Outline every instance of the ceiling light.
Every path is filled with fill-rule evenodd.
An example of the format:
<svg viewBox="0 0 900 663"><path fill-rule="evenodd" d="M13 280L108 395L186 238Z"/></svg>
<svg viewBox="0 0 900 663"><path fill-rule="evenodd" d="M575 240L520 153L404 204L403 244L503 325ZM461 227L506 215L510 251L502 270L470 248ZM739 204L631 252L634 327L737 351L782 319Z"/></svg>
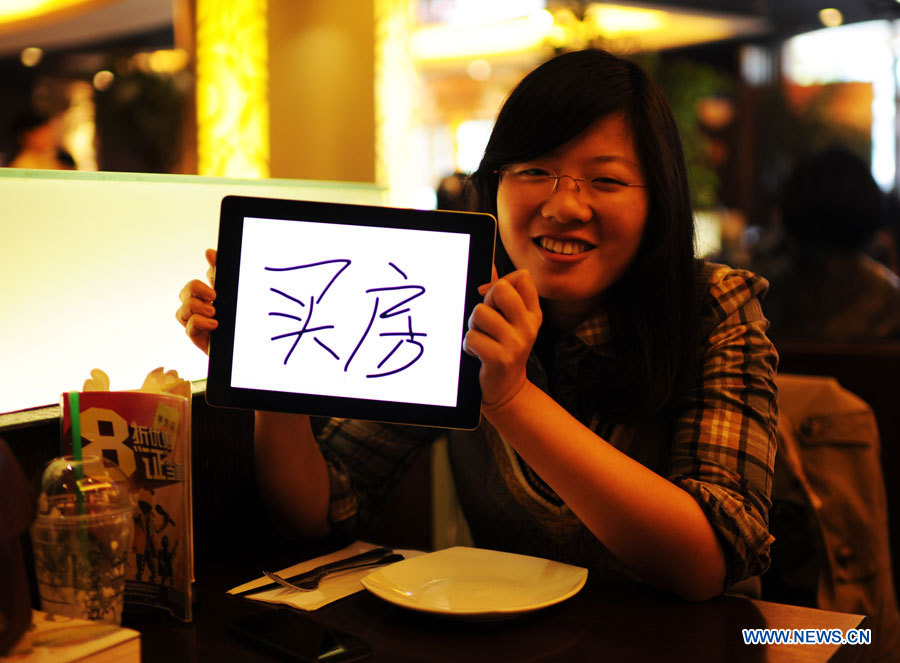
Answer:
<svg viewBox="0 0 900 663"><path fill-rule="evenodd" d="M766 19L692 10L658 9L620 4L590 2L586 1L585 17L581 21L570 9L543 10L521 17L463 28L445 24L430 24L416 29L412 41L412 51L419 64L434 64L465 59L487 59L496 56L536 51L541 46L581 48L599 38L611 49L631 52L658 50L732 38L738 35L760 34L771 30Z"/></svg>
<svg viewBox="0 0 900 663"><path fill-rule="evenodd" d="M537 47L542 43L553 24L553 16L544 9L531 15L482 25L464 27L436 25L417 29L412 39L412 49L415 56L419 61L432 61L444 59L482 57L519 52Z"/></svg>
<svg viewBox="0 0 900 663"><path fill-rule="evenodd" d="M614 5L591 5L586 12L586 18L594 23L598 32L609 37L614 37L622 35L656 31L665 28L667 14L663 11Z"/></svg>
<svg viewBox="0 0 900 663"><path fill-rule="evenodd" d="M60 10L73 8L81 5L85 5L96 0L3 0L0 7L0 23L12 22L29 19L39 16L49 14Z"/></svg>

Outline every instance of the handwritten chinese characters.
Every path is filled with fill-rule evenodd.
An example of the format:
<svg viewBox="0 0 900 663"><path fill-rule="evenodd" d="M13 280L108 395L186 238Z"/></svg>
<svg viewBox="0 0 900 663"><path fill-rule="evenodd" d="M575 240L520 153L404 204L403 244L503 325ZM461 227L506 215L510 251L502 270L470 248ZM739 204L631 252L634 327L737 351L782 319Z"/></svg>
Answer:
<svg viewBox="0 0 900 663"><path fill-rule="evenodd" d="M364 292L374 298L368 323L361 319L363 330L352 350L333 347L326 331L335 329L335 324L313 324L316 306L322 302L331 286L352 264L352 259L340 258L286 267L264 267L269 272L287 272L299 270L317 270L331 276L319 293L289 293L272 285L269 290L297 307L289 307L295 312L269 311L268 316L288 318L301 325L300 329L272 336L271 341L293 340L283 359L286 366L305 335L310 335L314 344L329 354L338 362L343 362L343 372L349 372L359 351L375 327L378 338L390 341L385 346L390 348L375 367L361 366L366 378L378 378L393 375L408 369L420 359L425 350L423 342L428 333L414 330L412 316L413 301L426 294L425 286L407 283L366 288ZM382 283L386 283L399 275L404 282L409 280L407 274L393 262L387 261L390 270ZM405 328L398 327L393 319L405 315Z"/></svg>
<svg viewBox="0 0 900 663"><path fill-rule="evenodd" d="M466 234L399 228L272 219L245 218L243 226L235 316L231 382L234 387L270 391L384 401L455 406L464 333L469 238Z"/></svg>

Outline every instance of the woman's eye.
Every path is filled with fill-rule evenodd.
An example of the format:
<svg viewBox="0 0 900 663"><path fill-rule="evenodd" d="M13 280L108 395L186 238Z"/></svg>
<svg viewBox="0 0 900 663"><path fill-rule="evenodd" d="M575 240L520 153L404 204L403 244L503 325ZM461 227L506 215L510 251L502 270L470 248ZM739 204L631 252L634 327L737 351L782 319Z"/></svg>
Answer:
<svg viewBox="0 0 900 663"><path fill-rule="evenodd" d="M516 170L516 174L521 176L536 177L546 177L550 175L548 171L544 169L536 167L529 167Z"/></svg>
<svg viewBox="0 0 900 663"><path fill-rule="evenodd" d="M624 182L615 178L609 177L596 177L591 180L592 185L601 187L618 186L626 186L628 185Z"/></svg>

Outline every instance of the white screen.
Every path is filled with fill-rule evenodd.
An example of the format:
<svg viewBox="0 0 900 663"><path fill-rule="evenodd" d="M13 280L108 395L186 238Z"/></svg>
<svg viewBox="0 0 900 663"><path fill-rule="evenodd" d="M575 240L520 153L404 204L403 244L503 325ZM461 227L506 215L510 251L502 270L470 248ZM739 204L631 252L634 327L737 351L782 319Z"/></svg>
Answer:
<svg viewBox="0 0 900 663"><path fill-rule="evenodd" d="M299 221L245 218L242 237L231 385L240 388L456 407L469 246L467 234Z"/></svg>

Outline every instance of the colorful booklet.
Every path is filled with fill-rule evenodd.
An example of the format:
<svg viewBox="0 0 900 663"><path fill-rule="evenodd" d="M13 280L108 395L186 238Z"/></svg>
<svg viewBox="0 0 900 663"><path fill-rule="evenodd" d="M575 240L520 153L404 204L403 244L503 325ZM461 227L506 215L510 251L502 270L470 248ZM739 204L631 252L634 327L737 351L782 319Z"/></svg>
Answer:
<svg viewBox="0 0 900 663"><path fill-rule="evenodd" d="M135 502L133 542L126 561L125 610L130 605L151 606L166 609L173 615L186 621L192 621L193 544L192 520L190 382L179 380L155 386L161 391L82 391L79 398L82 453L99 455L117 464L130 479ZM64 454L72 454L71 417L68 398L62 398L62 449Z"/></svg>

